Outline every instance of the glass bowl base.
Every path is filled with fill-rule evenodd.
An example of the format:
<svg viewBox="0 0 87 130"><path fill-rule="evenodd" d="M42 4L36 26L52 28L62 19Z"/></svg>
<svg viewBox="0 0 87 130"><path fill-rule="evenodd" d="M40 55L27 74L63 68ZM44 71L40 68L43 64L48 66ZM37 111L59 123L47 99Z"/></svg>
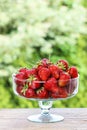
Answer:
<svg viewBox="0 0 87 130"><path fill-rule="evenodd" d="M61 115L48 114L43 114L45 115L41 114L36 114L38 115L32 115L27 118L29 121L37 122L42 123L46 123L59 122L65 119L63 118L65 117L59 116Z"/></svg>

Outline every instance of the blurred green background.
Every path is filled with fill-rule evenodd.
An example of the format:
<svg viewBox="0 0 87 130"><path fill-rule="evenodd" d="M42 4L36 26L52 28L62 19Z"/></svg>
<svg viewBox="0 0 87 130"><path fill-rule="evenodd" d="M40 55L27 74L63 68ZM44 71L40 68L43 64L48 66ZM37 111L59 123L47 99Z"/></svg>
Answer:
<svg viewBox="0 0 87 130"><path fill-rule="evenodd" d="M78 67L79 72L80 76L80 81L79 90L78 94L74 97L70 99L62 101L55 101L53 105L53 107L87 107L87 19L86 15L87 11L87 1L85 0L0 0L0 108L15 108L22 107L20 108L29 107L38 107L38 103L35 101L30 101L23 99L20 98L15 95L12 90L12 79L11 74L15 71L20 67L31 67L31 64L33 64L38 60L44 57L49 58L49 55L51 60L51 61L55 63L59 59L65 59L69 61L70 65L74 65Z"/></svg>

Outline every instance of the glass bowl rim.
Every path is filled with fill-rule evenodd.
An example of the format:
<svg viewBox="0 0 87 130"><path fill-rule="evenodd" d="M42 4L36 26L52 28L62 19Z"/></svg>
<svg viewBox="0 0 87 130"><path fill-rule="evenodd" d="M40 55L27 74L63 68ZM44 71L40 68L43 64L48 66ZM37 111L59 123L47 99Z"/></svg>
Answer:
<svg viewBox="0 0 87 130"><path fill-rule="evenodd" d="M21 79L15 77L16 75L16 73L13 73L12 76L12 78L18 80L18 81L27 82L25 81L30 82L29 79L25 79L21 80ZM69 80L66 80L57 79L57 83L59 80L62 81L73 81L79 79L80 75L78 73L78 77L74 78L70 78ZM34 81L37 83L45 83L47 81L43 81L33 80ZM21 71L20 73L22 73Z"/></svg>

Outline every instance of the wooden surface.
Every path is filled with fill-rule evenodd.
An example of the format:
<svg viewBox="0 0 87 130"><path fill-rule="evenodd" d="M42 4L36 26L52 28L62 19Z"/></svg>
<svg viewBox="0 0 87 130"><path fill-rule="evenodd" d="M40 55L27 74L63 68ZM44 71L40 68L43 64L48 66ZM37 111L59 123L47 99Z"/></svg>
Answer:
<svg viewBox="0 0 87 130"><path fill-rule="evenodd" d="M36 123L28 121L27 118L30 115L40 113L40 109L1 109L0 112L0 130L87 130L87 109L85 108L62 108L64 109L59 108L53 109L52 107L51 113L59 114L65 117L64 121L60 122L52 123Z"/></svg>

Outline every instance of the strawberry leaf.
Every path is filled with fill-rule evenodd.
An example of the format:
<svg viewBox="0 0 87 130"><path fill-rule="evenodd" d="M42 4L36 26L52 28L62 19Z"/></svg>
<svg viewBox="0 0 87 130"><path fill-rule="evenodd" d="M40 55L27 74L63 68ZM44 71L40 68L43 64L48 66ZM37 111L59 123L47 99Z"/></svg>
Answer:
<svg viewBox="0 0 87 130"><path fill-rule="evenodd" d="M21 91L23 94L24 96L28 88L28 84L25 84L22 90Z"/></svg>

